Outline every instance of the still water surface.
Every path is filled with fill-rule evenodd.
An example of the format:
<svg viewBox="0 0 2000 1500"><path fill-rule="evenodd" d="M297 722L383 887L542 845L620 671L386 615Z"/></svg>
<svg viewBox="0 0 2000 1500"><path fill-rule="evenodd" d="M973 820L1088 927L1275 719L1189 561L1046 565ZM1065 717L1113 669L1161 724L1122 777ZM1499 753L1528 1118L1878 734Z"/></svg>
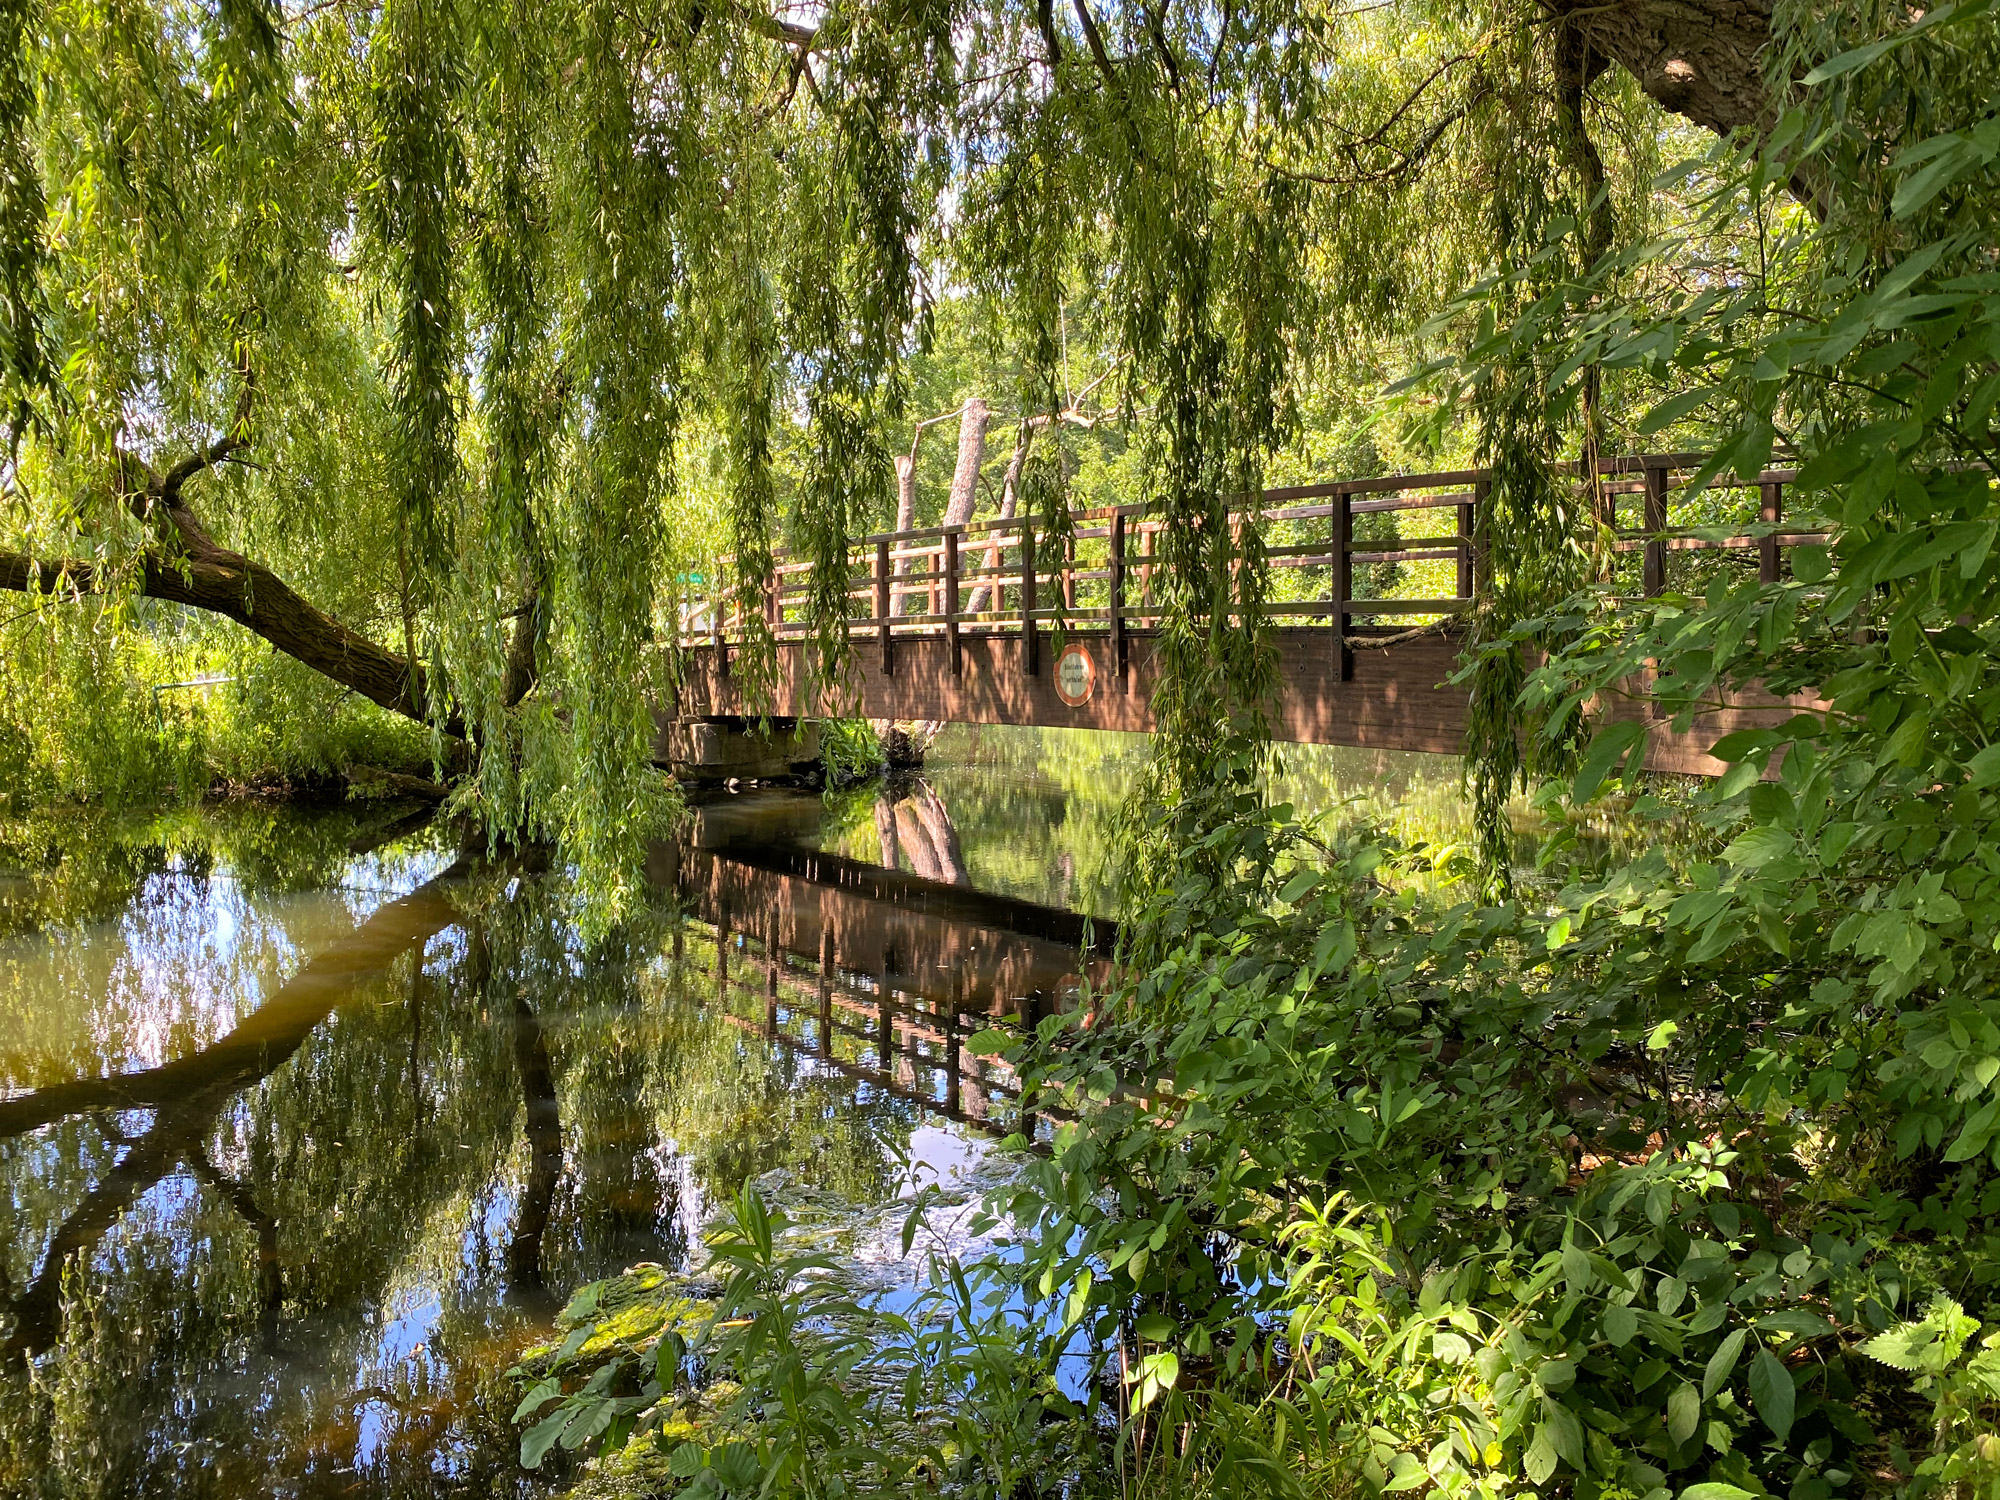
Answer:
<svg viewBox="0 0 2000 1500"><path fill-rule="evenodd" d="M603 945L580 944L558 879L516 862L463 859L442 834L386 806L318 810L226 807L149 822L33 822L0 840L0 1495L392 1496L545 1494L564 1478L518 1468L506 1367L545 1332L568 1288L641 1260L688 1268L717 1204L748 1180L854 1217L845 1248L885 1283L900 1273L865 1233L870 1208L893 1200L914 1171L977 1186L993 1137L1024 1127L1005 1068L963 1047L972 1031L1056 1004L1111 909L1115 818L1144 761L1139 737L949 730L924 778L831 798L761 790L707 802L686 839L653 851L649 908ZM1355 792L1400 804L1427 795L1437 771L1414 758L1295 753L1285 795L1318 807Z"/></svg>

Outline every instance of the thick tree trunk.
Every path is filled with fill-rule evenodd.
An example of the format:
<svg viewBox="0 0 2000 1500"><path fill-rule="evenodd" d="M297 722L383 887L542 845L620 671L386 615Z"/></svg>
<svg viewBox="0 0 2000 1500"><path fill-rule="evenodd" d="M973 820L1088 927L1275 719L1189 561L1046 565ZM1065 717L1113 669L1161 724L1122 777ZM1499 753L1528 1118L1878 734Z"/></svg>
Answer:
<svg viewBox="0 0 2000 1500"><path fill-rule="evenodd" d="M239 445L226 439L161 476L150 474L143 490L132 497L133 512L154 525L162 539L138 558L137 593L225 616L244 626L284 653L383 708L428 725L425 668L380 645L316 608L269 568L215 542L181 496L186 479L220 461ZM0 590L78 596L112 591L126 583L87 561L36 559L20 553L0 552ZM534 686L542 605L532 590L515 628L507 662L506 700L513 704ZM464 738L464 723L455 717L439 727L450 737Z"/></svg>
<svg viewBox="0 0 2000 1500"><path fill-rule="evenodd" d="M1550 0L1550 9L1604 57L1628 70L1650 96L1668 110L1721 135L1743 126L1767 131L1775 122L1777 107L1764 83L1763 55L1771 40L1771 0L1615 0L1607 5L1588 0Z"/></svg>
<svg viewBox="0 0 2000 1500"><path fill-rule="evenodd" d="M317 610L266 567L217 548L217 555L170 563L149 550L142 560L137 592L146 597L165 600L223 615L238 622L282 651L384 708L424 721L424 670ZM107 591L114 583L88 562L35 560L17 553L0 553L0 589L51 594L89 594Z"/></svg>
<svg viewBox="0 0 2000 1500"><path fill-rule="evenodd" d="M914 524L914 502L915 496L914 473L915 456L913 452L907 455L898 455L894 458L898 497L895 530L900 532L912 529Z"/></svg>
<svg viewBox="0 0 2000 1500"><path fill-rule="evenodd" d="M957 459L947 506L942 523L945 527L964 526L971 518L976 500L978 478L983 459L984 445L990 410L982 398L975 396L966 401L961 413Z"/></svg>
<svg viewBox="0 0 2000 1500"><path fill-rule="evenodd" d="M1021 481L1035 432L1048 419L1023 417L1019 426L1016 444L1005 472L998 520L1012 520L1017 513ZM975 588L970 597L968 612L976 614L984 610L991 591L984 585ZM985 571L989 573L997 571L1000 561L998 547L987 549Z"/></svg>

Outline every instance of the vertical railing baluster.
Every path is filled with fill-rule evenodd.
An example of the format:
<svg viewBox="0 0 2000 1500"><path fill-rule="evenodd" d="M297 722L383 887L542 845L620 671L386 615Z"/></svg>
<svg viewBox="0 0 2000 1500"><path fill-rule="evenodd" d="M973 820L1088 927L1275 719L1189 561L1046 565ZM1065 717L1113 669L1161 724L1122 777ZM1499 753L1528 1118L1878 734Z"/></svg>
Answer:
<svg viewBox="0 0 2000 1500"><path fill-rule="evenodd" d="M884 676L893 676L891 597L890 543L886 538L878 538L875 547L874 572L875 612L879 635L881 670Z"/></svg>
<svg viewBox="0 0 2000 1500"><path fill-rule="evenodd" d="M1127 681L1127 648L1124 613L1125 595L1125 566L1126 516L1120 509L1111 518L1109 530L1109 628L1114 670L1121 685Z"/></svg>
<svg viewBox="0 0 2000 1500"><path fill-rule="evenodd" d="M721 590L722 579L719 568L711 592L710 599L714 646L718 680L726 680L729 676L729 660L726 636L726 595ZM712 705L711 711L719 710L719 705Z"/></svg>
<svg viewBox="0 0 2000 1500"><path fill-rule="evenodd" d="M1469 601L1473 594L1473 566L1474 507L1481 489L1476 485L1472 497L1455 507L1457 547L1456 568L1456 598Z"/></svg>
<svg viewBox="0 0 2000 1500"><path fill-rule="evenodd" d="M1644 498L1642 526L1646 536L1644 544L1642 576L1642 593L1649 598L1664 592L1666 551L1664 532L1667 524L1666 501L1668 469L1650 466L1644 473Z"/></svg>
<svg viewBox="0 0 2000 1500"><path fill-rule="evenodd" d="M1490 502L1491 486L1490 478L1476 480L1473 487L1473 499L1467 515L1469 538L1466 549L1467 563L1468 596L1476 597L1486 574L1486 561L1482 554L1482 526Z"/></svg>
<svg viewBox="0 0 2000 1500"><path fill-rule="evenodd" d="M959 532L948 529L942 540L942 570L944 574L945 633L947 641L951 675L962 676L960 633Z"/></svg>
<svg viewBox="0 0 2000 1500"><path fill-rule="evenodd" d="M1768 583L1779 581L1781 574L1779 549L1777 535L1773 532L1759 538L1759 582ZM1782 517L1782 490L1779 482L1767 481L1760 485L1760 521L1765 525L1775 527Z"/></svg>
<svg viewBox="0 0 2000 1500"><path fill-rule="evenodd" d="M1333 612L1339 681L1350 681L1353 677L1354 659L1346 640L1352 620L1347 608L1353 600L1352 550L1352 494L1343 489L1334 499L1332 519L1333 587Z"/></svg>
<svg viewBox="0 0 2000 1500"><path fill-rule="evenodd" d="M1020 609L1023 637L1023 662L1027 676L1038 676L1038 643L1035 619L1037 585L1034 529L1030 522L1023 520L1020 525Z"/></svg>
<svg viewBox="0 0 2000 1500"><path fill-rule="evenodd" d="M1152 559L1155 553L1157 528L1149 525L1142 519L1139 526L1142 562L1141 567L1141 604L1142 624L1157 625L1157 620L1148 613L1145 606L1153 602L1154 565Z"/></svg>

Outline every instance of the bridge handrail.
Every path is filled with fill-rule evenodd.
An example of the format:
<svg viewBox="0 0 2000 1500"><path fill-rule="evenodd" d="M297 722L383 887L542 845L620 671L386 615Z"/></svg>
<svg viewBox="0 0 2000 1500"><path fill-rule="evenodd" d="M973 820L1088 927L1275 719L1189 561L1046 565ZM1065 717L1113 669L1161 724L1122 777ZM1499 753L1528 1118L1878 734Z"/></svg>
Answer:
<svg viewBox="0 0 2000 1500"><path fill-rule="evenodd" d="M1109 632L1118 673L1125 675L1127 638L1156 629L1157 508L1143 501L1073 509L1060 550L1036 547L1040 521L1029 515L870 534L849 549L845 594L856 606L848 628L875 636L883 672L892 672L896 640L941 634L950 642L954 675L961 671L961 640L1003 634L1022 643L1025 670L1036 673L1042 625ZM1479 571L1476 518L1490 486L1490 470L1473 468L1268 487L1230 517L1234 526L1256 525L1266 535L1265 562L1283 581L1265 612L1279 618L1306 619L1340 638L1346 676L1349 638L1382 629L1364 622L1426 616L1438 621L1470 608ZM1704 492L1756 491L1759 508L1749 531L1733 520L1670 526L1670 497L1709 457L1695 452L1608 457L1598 463L1596 489L1612 555L1641 554L1640 593L1663 593L1671 554L1757 551L1760 578L1778 579L1785 548L1825 541L1821 532L1782 531L1783 491L1797 480L1790 468L1712 477ZM712 592L683 604L680 634L683 647L713 649L721 673L747 628L733 594ZM812 562L779 548L764 596L763 626L781 640L802 636ZM1416 598L1357 591L1356 568L1435 570L1416 584L1434 591ZM1357 534L1357 517L1451 511L1451 530ZM1637 528L1621 524L1620 509L1637 499ZM1585 484L1580 465L1561 469Z"/></svg>

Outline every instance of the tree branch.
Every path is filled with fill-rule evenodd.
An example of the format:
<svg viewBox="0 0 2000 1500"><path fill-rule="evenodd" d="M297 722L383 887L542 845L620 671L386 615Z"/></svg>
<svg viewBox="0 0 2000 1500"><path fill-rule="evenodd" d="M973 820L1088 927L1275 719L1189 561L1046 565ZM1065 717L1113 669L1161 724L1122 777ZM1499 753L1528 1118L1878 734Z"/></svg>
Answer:
<svg viewBox="0 0 2000 1500"><path fill-rule="evenodd" d="M169 562L151 547L138 559L137 594L219 614L237 622L288 655L382 707L426 724L424 670L321 612L266 567L212 545L208 554ZM74 597L114 592L122 581L92 562L73 559L41 560L17 552L0 552L0 590ZM455 720L443 727L448 735L463 737L463 725Z"/></svg>
<svg viewBox="0 0 2000 1500"><path fill-rule="evenodd" d="M1118 84L1117 71L1107 52L1097 25L1088 5L1088 0L1072 0L1073 9L1083 30L1086 42L1097 67L1108 83L1114 87Z"/></svg>

